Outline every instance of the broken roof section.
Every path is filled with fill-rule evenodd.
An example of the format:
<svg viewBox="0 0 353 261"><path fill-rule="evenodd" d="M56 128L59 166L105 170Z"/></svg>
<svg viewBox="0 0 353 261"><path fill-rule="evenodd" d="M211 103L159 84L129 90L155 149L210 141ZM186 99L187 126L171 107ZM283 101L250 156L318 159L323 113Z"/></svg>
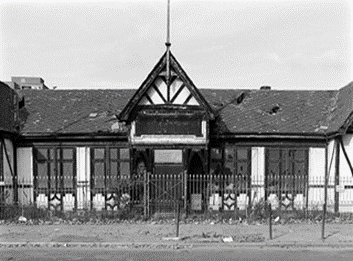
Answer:
<svg viewBox="0 0 353 261"><path fill-rule="evenodd" d="M353 109L353 82L338 91L301 91L251 90L199 89L200 94L207 102L215 114L216 120L211 132L215 135L221 134L234 136L252 134L256 136L267 135L283 135L292 136L297 135L302 136L309 135L322 136L340 133L350 126ZM121 89L119 90L44 90L40 91L30 90L21 91L25 98L25 107L21 109L22 126L21 133L25 135L38 134L46 135L51 134L125 133L124 126L116 117L126 105L137 90Z"/></svg>

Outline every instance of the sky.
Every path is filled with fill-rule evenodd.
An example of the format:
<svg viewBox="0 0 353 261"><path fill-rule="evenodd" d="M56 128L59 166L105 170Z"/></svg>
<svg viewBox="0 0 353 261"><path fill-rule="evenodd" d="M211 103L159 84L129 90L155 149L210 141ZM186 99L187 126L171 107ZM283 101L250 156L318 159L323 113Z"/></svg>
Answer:
<svg viewBox="0 0 353 261"><path fill-rule="evenodd" d="M171 51L194 83L197 88L205 88L258 89L265 85L277 90L321 90L338 89L353 81L352 54L352 22L353 4L348 0L287 0L283 1L263 0L171 0L171 24L170 29ZM137 0L121 1L117 0L108 2L80 1L54 1L0 1L0 81L10 81L12 76L40 76L51 89L55 85L59 89L93 89L138 88L166 50L167 0Z"/></svg>

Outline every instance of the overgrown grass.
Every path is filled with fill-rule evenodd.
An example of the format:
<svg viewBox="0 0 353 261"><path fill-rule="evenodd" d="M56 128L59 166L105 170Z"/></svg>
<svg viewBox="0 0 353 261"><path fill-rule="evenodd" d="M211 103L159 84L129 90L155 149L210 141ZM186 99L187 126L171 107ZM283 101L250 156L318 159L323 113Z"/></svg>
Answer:
<svg viewBox="0 0 353 261"><path fill-rule="evenodd" d="M143 218L141 210L135 209L122 209L114 211L103 210L99 211L95 210L87 210L67 211L51 210L47 209L39 208L33 205L27 206L22 207L14 204L8 204L0 206L0 220L12 222L18 222L21 216L25 217L27 220L31 220L35 223L42 222L52 223L55 222L66 221L70 223L81 223L118 220L137 220Z"/></svg>
<svg viewBox="0 0 353 261"><path fill-rule="evenodd" d="M19 217L23 216L35 224L40 223L46 223L50 224L64 222L70 224L75 224L107 222L118 222L122 220L136 221L140 221L144 220L143 213L143 209L129 208L112 211L103 210L99 211L95 210L87 210L67 211L65 212L39 208L35 206L20 206L9 204L0 206L0 220L11 222L19 223ZM269 211L266 202L260 201L247 210L217 211L206 211L202 213L192 213L186 214L182 212L180 216L180 220L187 223L194 222L201 222L205 221L217 223L220 222L227 222L238 223L247 222L248 224L255 223L263 223L268 221ZM312 208L310 211L306 210L296 210L286 211L278 209L272 211L273 220L281 224L303 222L307 221L312 222L322 222L323 212L320 208ZM331 212L326 212L326 218L327 222L336 222L353 223L353 213L336 214ZM150 216L149 220L161 222L166 221L173 221L176 217L174 213L168 215L156 213Z"/></svg>

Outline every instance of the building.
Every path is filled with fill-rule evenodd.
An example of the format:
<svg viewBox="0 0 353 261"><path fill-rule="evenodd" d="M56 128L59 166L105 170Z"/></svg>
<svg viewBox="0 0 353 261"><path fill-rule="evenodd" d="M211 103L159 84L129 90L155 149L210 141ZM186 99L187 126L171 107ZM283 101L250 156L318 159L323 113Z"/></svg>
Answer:
<svg viewBox="0 0 353 261"><path fill-rule="evenodd" d="M17 199L13 192L15 188L12 186L15 182L15 155L14 141L19 134L19 108L18 103L19 99L17 93L7 85L1 82L0 83L0 208L1 206L1 202L8 200L13 201ZM5 183L10 184L9 189L5 189Z"/></svg>
<svg viewBox="0 0 353 261"><path fill-rule="evenodd" d="M9 191L7 201L17 200L25 204L35 204L40 207L65 211L73 211L81 209L116 210L122 207L124 195L131 207L142 207L146 215L175 210L178 201L187 212L224 211L250 208L259 201L266 200L272 203L272 207L284 210L299 210L321 209L326 200L330 212L353 212L353 170L351 162L353 153L353 82L338 90L326 91L284 91L272 90L268 87L255 90L219 89L198 89L167 47L167 50L138 89L92 90L20 90L24 100L19 111L20 131L14 130L17 136L10 147L15 153L9 153L10 161L15 162L11 171L3 171L3 179Z"/></svg>
<svg viewBox="0 0 353 261"><path fill-rule="evenodd" d="M34 89L38 90L49 89L45 84L43 79L40 77L32 77L18 76L16 77L11 77L11 82L4 82L8 85L13 89L19 90L30 89Z"/></svg>

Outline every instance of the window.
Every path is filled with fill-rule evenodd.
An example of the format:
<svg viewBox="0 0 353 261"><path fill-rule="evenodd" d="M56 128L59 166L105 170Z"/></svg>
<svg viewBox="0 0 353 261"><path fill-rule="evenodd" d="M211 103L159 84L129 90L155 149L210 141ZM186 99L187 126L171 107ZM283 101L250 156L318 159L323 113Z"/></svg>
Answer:
<svg viewBox="0 0 353 261"><path fill-rule="evenodd" d="M54 192L59 191L69 193L74 193L75 189L76 165L76 159L75 155L76 151L74 148L51 148L39 147L34 149L35 163L35 187L38 193L46 193L49 191Z"/></svg>
<svg viewBox="0 0 353 261"><path fill-rule="evenodd" d="M304 148L268 148L266 155L266 176L265 180L266 184L266 190L267 194L277 194L281 198L283 194L304 194L307 183L308 173L308 149Z"/></svg>
<svg viewBox="0 0 353 261"><path fill-rule="evenodd" d="M104 147L99 148L91 148L91 154L92 162L91 160L92 182L92 188L94 188L96 193L105 191L107 189L114 187L117 180L121 178L126 179L130 178L130 152L128 148Z"/></svg>
<svg viewBox="0 0 353 261"><path fill-rule="evenodd" d="M239 147L233 148L229 147L225 149L225 165L224 172L226 180L226 185L225 183L226 188L233 189L240 193L245 193L250 191L251 165L251 152L250 148L244 147Z"/></svg>

